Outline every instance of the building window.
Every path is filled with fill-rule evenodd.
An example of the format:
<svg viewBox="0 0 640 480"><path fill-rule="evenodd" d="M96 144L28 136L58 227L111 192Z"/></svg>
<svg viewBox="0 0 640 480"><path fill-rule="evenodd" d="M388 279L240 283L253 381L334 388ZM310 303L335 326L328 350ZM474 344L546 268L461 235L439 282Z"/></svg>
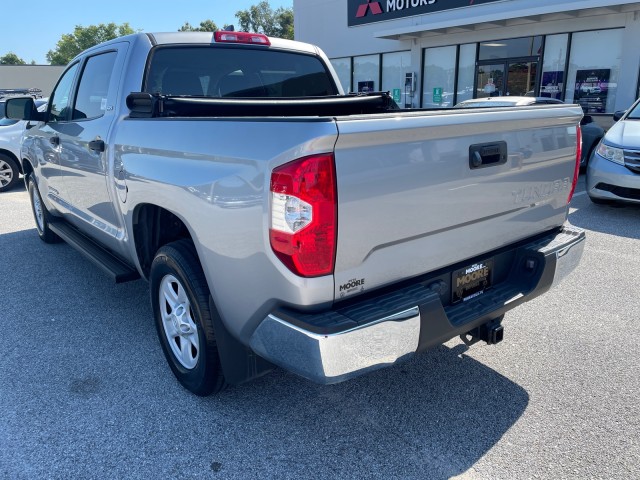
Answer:
<svg viewBox="0 0 640 480"><path fill-rule="evenodd" d="M580 104L587 113L613 113L614 109L622 54L623 29L582 32L572 34L572 39L566 96L565 101Z"/></svg>
<svg viewBox="0 0 640 480"><path fill-rule="evenodd" d="M567 54L568 38L568 34L562 34L558 35L550 35L546 37L545 42L543 65L540 88L540 96L558 99L562 99L565 93L565 69Z"/></svg>
<svg viewBox="0 0 640 480"><path fill-rule="evenodd" d="M527 37L494 41L484 42L480 43L479 60L490 60L523 57L531 57L540 55L542 44L542 36L537 36L533 37Z"/></svg>
<svg viewBox="0 0 640 480"><path fill-rule="evenodd" d="M475 64L476 58L477 44L472 44L460 45L458 64L458 78L456 103L473 98Z"/></svg>
<svg viewBox="0 0 640 480"><path fill-rule="evenodd" d="M380 85L378 84L380 72L380 55L366 55L366 56L353 57L353 85L352 90L358 92L365 92L380 90Z"/></svg>
<svg viewBox="0 0 640 480"><path fill-rule="evenodd" d="M351 57L345 58L339 58L330 60L333 67L339 79L342 86L343 90L347 93L351 91L351 78L352 74L351 69Z"/></svg>
<svg viewBox="0 0 640 480"><path fill-rule="evenodd" d="M411 98L414 92L405 89L405 75L411 71L411 55L410 51L404 51L402 52L388 53L382 55L382 81L381 90L390 92L397 104L402 108L407 103L411 103Z"/></svg>
<svg viewBox="0 0 640 480"><path fill-rule="evenodd" d="M456 46L450 46L446 47L430 48L424 50L424 63L423 82L422 105L425 108L431 108L448 107L452 106L454 99L454 88L456 64Z"/></svg>

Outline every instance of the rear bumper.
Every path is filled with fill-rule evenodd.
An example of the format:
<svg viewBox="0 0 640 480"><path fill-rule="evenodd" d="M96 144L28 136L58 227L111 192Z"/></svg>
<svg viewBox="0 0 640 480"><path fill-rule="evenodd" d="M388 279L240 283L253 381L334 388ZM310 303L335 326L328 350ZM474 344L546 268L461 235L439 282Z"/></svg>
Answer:
<svg viewBox="0 0 640 480"><path fill-rule="evenodd" d="M561 231L540 237L533 241L489 254L507 262L503 279L482 295L465 302L451 305L449 292L451 275L458 265L384 291L376 295L343 305L337 304L332 310L319 313L308 313L284 308L274 311L262 321L251 337L250 346L256 353L275 364L318 383L336 383L391 364L465 333L503 314L514 307L543 293L557 284L577 266L583 253L585 237L584 231L566 224ZM474 263L475 258L462 264Z"/></svg>

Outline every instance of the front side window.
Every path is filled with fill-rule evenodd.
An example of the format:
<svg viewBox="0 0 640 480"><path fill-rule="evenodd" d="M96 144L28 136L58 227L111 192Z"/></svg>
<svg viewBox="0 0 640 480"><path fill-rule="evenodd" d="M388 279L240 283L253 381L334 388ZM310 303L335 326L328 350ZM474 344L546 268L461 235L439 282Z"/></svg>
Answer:
<svg viewBox="0 0 640 480"><path fill-rule="evenodd" d="M51 97L51 104L49 116L49 121L51 122L64 121L69 119L71 96L71 88L78 69L78 63L76 63L65 72L59 81Z"/></svg>
<svg viewBox="0 0 640 480"><path fill-rule="evenodd" d="M144 84L144 92L176 96L197 96L231 98L298 97L336 95L338 91L331 76L320 59L312 55L265 49L185 46L186 47L160 47L155 49L151 57Z"/></svg>
<svg viewBox="0 0 640 480"><path fill-rule="evenodd" d="M103 115L106 111L108 91L115 61L118 53L114 51L105 53L88 58L81 76L72 119L88 119L97 118Z"/></svg>
<svg viewBox="0 0 640 480"><path fill-rule="evenodd" d="M640 120L640 103L636 103L634 107L627 117L627 119Z"/></svg>

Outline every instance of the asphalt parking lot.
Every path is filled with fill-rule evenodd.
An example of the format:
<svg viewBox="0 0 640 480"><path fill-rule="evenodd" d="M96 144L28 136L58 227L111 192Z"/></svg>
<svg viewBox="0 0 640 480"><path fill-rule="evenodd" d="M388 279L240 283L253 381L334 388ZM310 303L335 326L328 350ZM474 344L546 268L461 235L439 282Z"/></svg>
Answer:
<svg viewBox="0 0 640 480"><path fill-rule="evenodd" d="M153 327L147 283L141 281L116 285L66 244L48 245L38 240L24 187L0 194L0 268L3 297L0 316L0 479L162 478L262 478L557 479L640 479L640 302L637 295L640 264L640 207L595 206L588 201L582 181L572 205L570 222L589 231L582 264L559 288L507 314L504 341L496 346L476 345L468 349L457 339L401 365L334 386L318 386L281 370L204 400L190 394L177 383L165 361Z"/></svg>

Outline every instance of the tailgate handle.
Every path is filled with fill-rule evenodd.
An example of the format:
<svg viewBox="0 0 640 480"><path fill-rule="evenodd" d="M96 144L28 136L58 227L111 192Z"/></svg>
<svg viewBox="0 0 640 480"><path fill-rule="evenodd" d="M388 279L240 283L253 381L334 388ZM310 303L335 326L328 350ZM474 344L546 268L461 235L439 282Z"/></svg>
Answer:
<svg viewBox="0 0 640 480"><path fill-rule="evenodd" d="M487 167L501 165L507 162L507 144L503 141L496 142L471 145L469 148L469 164L471 169L485 168Z"/></svg>

